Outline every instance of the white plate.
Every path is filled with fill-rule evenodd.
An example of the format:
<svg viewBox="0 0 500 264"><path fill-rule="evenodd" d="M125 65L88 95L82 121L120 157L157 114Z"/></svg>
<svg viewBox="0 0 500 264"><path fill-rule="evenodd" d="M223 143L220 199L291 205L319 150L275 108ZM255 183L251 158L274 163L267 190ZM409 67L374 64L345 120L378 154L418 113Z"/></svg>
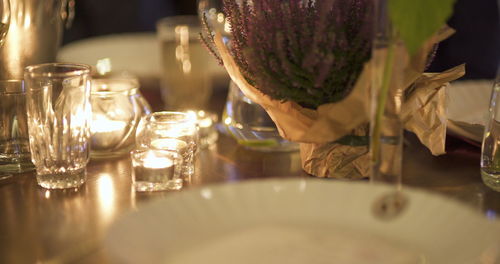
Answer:
<svg viewBox="0 0 500 264"><path fill-rule="evenodd" d="M489 102L493 85L493 80L469 80L467 81L460 81L452 83L452 87L448 89L447 114L449 120L448 129L455 134L472 140L478 142L482 141L484 125L485 125L488 115Z"/></svg>
<svg viewBox="0 0 500 264"><path fill-rule="evenodd" d="M126 71L141 77L151 77L158 76L160 72L159 46L155 34L151 33L132 33L126 34L109 35L90 38L74 42L64 46L58 52L57 60L61 62L67 62L84 63L95 67L98 60L109 58L111 61L113 71L120 72Z"/></svg>
<svg viewBox="0 0 500 264"><path fill-rule="evenodd" d="M370 184L366 182L348 182L321 180L290 179L284 180L251 181L240 183L219 185L184 191L146 205L138 211L124 216L111 227L105 242L109 253L118 263L220 263L341 263L345 264L354 263L473 263L487 249L498 243L500 231L499 223L485 218L468 208L454 201L429 193L411 189L404 190L409 202L407 207L399 217L386 222L374 217L372 212L374 200L393 189L386 186Z"/></svg>
<svg viewBox="0 0 500 264"><path fill-rule="evenodd" d="M70 43L62 47L58 52L57 61L66 62L84 63L93 66L101 59L110 58L113 72L127 72L142 78L159 78L161 71L160 52L159 43L155 33L128 33L122 34L108 35L90 38ZM226 74L224 68L216 64L214 58L214 62L208 70L219 77Z"/></svg>

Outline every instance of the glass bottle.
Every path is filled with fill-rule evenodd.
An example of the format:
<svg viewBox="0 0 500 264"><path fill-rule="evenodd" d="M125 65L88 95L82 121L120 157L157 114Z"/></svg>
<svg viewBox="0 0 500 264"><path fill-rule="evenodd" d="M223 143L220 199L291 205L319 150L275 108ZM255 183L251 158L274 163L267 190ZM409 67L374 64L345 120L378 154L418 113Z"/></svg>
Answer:
<svg viewBox="0 0 500 264"><path fill-rule="evenodd" d="M371 181L391 183L400 186L402 174L402 159L403 125L401 119L401 108L403 101L403 79L405 66L402 61L398 59L400 47L403 43L397 38L388 16L388 6L386 0L375 1L376 16L374 37L372 49L372 60L374 63L372 69L372 113L370 126Z"/></svg>

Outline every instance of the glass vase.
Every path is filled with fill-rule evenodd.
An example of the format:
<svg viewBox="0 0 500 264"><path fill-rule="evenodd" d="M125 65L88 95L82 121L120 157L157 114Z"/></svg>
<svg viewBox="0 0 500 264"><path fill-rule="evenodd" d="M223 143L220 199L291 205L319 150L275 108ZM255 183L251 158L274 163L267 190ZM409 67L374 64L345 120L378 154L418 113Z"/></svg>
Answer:
<svg viewBox="0 0 500 264"><path fill-rule="evenodd" d="M387 4L386 0L376 1L375 11L376 11L375 31L372 49L372 89L371 93L372 99L372 110L370 130L371 181L378 182L386 182L400 185L401 181L402 158L403 124L401 118L401 107L403 103L403 88L405 61L399 58L404 57L404 49L400 40L395 35L387 14Z"/></svg>
<svg viewBox="0 0 500 264"><path fill-rule="evenodd" d="M252 101L242 93L235 83L231 81L227 100L223 115L223 121L227 131L238 141L238 143L246 148L258 151L270 152L273 151L297 151L299 148L299 144L285 140L280 136L276 126L265 110L258 104Z"/></svg>

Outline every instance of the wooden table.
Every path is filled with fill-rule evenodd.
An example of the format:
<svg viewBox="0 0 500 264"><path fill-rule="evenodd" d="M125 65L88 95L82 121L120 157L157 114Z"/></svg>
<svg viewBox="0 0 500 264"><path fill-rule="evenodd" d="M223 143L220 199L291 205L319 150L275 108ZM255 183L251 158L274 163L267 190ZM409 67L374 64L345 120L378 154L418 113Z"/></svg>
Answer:
<svg viewBox="0 0 500 264"><path fill-rule="evenodd" d="M170 192L144 193L135 193L131 187L131 165L128 156L119 159L100 161L91 161L88 166L88 176L86 184L77 190L73 189L50 191L37 186L34 173L17 174L13 179L0 182L0 263L109 263L109 258L101 242L111 224L124 213L141 207L145 202L170 195ZM406 185L422 188L459 200L492 218L500 218L500 194L489 189L482 183L479 171L479 149L457 139L449 139L447 156L434 157L418 141L414 135L407 133L404 153L403 180ZM289 153L263 153L247 150L240 146L230 137L221 135L216 145L200 152L192 184L187 189L202 185L271 177L310 177L301 170L299 153L295 152ZM213 109L220 111L222 97Z"/></svg>

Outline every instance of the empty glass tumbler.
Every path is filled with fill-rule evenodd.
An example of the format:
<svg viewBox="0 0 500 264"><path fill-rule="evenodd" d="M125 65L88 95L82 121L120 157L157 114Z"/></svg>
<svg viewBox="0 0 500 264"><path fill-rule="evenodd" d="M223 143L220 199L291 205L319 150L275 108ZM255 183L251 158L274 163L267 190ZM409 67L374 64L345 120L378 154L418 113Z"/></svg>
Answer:
<svg viewBox="0 0 500 264"><path fill-rule="evenodd" d="M32 161L35 165L37 173L37 181L40 186L51 189L78 187L85 182L86 174L85 169L89 159L90 137L90 124L92 116L90 100L90 94L91 90L89 73L91 68L87 65L73 64L52 63L29 66L25 68L25 82L27 90L27 106L30 148Z"/></svg>
<svg viewBox="0 0 500 264"><path fill-rule="evenodd" d="M486 185L495 190L500 192L500 74L498 74L494 84L490 102L489 113L489 118L486 124L482 145L481 162L481 173L483 181Z"/></svg>
<svg viewBox="0 0 500 264"><path fill-rule="evenodd" d="M29 139L26 109L26 92L22 80L8 80L4 81L0 81L0 178L12 175L12 173L18 173L35 169L31 161L29 146Z"/></svg>
<svg viewBox="0 0 500 264"><path fill-rule="evenodd" d="M199 40L199 34L202 30L198 16L173 16L160 19L157 23L157 33L160 44L160 57L162 66L161 81L161 85L163 100L168 110L201 110L206 108L212 93L211 73L218 67L215 59L208 53Z"/></svg>

